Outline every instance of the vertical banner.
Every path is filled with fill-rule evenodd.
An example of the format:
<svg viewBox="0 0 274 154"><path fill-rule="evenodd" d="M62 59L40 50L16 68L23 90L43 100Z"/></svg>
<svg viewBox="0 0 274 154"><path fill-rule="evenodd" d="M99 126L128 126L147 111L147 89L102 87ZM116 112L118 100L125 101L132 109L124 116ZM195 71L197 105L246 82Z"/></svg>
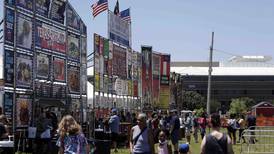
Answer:
<svg viewBox="0 0 274 154"><path fill-rule="evenodd" d="M153 105L158 106L159 104L160 86L160 71L161 55L154 53L152 55L152 65L153 79L152 88L153 86L152 90L153 98Z"/></svg>
<svg viewBox="0 0 274 154"><path fill-rule="evenodd" d="M69 33L68 36L68 57L71 59L75 60L80 61L80 47L79 36L74 35L76 34Z"/></svg>
<svg viewBox="0 0 274 154"><path fill-rule="evenodd" d="M5 0L5 5L9 6L14 7L15 3L15 0Z"/></svg>
<svg viewBox="0 0 274 154"><path fill-rule="evenodd" d="M112 65L113 69L113 75L115 75L121 78L126 79L127 77L127 60L126 60L127 58L126 49L123 48L116 45L113 45L113 63L112 61L113 67Z"/></svg>
<svg viewBox="0 0 274 154"><path fill-rule="evenodd" d="M99 35L95 34L94 35L94 68L95 74L99 74L100 70L100 65L99 50L100 39Z"/></svg>
<svg viewBox="0 0 274 154"><path fill-rule="evenodd" d="M14 11L8 8L4 9L6 10L5 15L5 26L4 28L5 44L8 44L13 45L14 41L14 27L15 13Z"/></svg>
<svg viewBox="0 0 274 154"><path fill-rule="evenodd" d="M143 46L141 47L142 55L142 97L144 105L144 108L147 109L151 108L152 102L152 47L147 46Z"/></svg>
<svg viewBox="0 0 274 154"><path fill-rule="evenodd" d="M127 49L127 77L130 81L132 78L132 54L131 49Z"/></svg>
<svg viewBox="0 0 274 154"><path fill-rule="evenodd" d="M12 86L14 82L14 53L13 51L5 50L5 56L4 69L4 73L5 85L7 85Z"/></svg>
<svg viewBox="0 0 274 154"><path fill-rule="evenodd" d="M109 55L109 41L106 39L103 40L104 45L103 48L104 46L103 50L104 64L104 74L107 75L109 74L108 71Z"/></svg>
<svg viewBox="0 0 274 154"><path fill-rule="evenodd" d="M66 17L67 21L67 26L71 27L75 29L80 30L80 19L76 12L74 10L70 5L71 4L67 4L67 19Z"/></svg>
<svg viewBox="0 0 274 154"><path fill-rule="evenodd" d="M40 15L46 17L48 17L49 11L51 4L51 0L36 0L35 5L36 10L35 12Z"/></svg>
<svg viewBox="0 0 274 154"><path fill-rule="evenodd" d="M97 72L95 75L95 82L94 80L95 84L95 90L96 92L100 91L100 76Z"/></svg>
<svg viewBox="0 0 274 154"><path fill-rule="evenodd" d="M17 37L16 35L17 42L17 46L21 47L25 49L32 49L32 35L33 37L32 28L32 20L31 18L26 16L22 14L18 14L17 19Z"/></svg>
<svg viewBox="0 0 274 154"><path fill-rule="evenodd" d="M161 67L160 86L160 103L159 107L163 109L167 109L169 108L170 98L170 66L170 55L162 55L161 58Z"/></svg>
<svg viewBox="0 0 274 154"><path fill-rule="evenodd" d="M16 74L17 86L20 87L30 88L32 83L32 75L33 67L32 63L33 63L32 59L34 59L30 56L21 54L17 54L16 59Z"/></svg>
<svg viewBox="0 0 274 154"><path fill-rule="evenodd" d="M85 64L83 67L82 65L81 72L81 77L80 75L81 79L81 90L83 94L86 94L87 92L87 69Z"/></svg>
<svg viewBox="0 0 274 154"><path fill-rule="evenodd" d="M80 72L79 67L72 66L68 66L68 86L70 93L79 93L80 91Z"/></svg>
<svg viewBox="0 0 274 154"><path fill-rule="evenodd" d="M32 0L17 0L17 3L16 3L18 7L20 7L29 11L33 11L33 5L34 1Z"/></svg>
<svg viewBox="0 0 274 154"><path fill-rule="evenodd" d="M109 42L109 49L108 64L108 69L107 67L108 71L108 75L111 76L112 76L113 73L112 68L113 54L113 44L110 40Z"/></svg>
<svg viewBox="0 0 274 154"><path fill-rule="evenodd" d="M28 127L30 125L32 112L32 100L30 96L31 95L17 95L16 98L16 127Z"/></svg>
<svg viewBox="0 0 274 154"><path fill-rule="evenodd" d="M4 108L4 114L8 119L12 119L13 115L13 105L14 105L13 101L14 103L13 98L13 93L5 92L4 97L4 105L3 110Z"/></svg>
<svg viewBox="0 0 274 154"><path fill-rule="evenodd" d="M37 78L49 79L50 73L50 62L49 58L50 59L48 55L43 54L39 54L38 52L36 59L36 73L35 73Z"/></svg>
<svg viewBox="0 0 274 154"><path fill-rule="evenodd" d="M64 24L65 14L66 5L66 1L62 0L52 0L52 1L50 16L51 19L62 24Z"/></svg>
<svg viewBox="0 0 274 154"><path fill-rule="evenodd" d="M138 96L141 97L142 97L142 54L141 53L137 53L137 71L138 75L137 73L138 81Z"/></svg>
<svg viewBox="0 0 274 154"><path fill-rule="evenodd" d="M54 57L53 60L53 68L54 76L53 74L54 80L55 81L59 81L64 82L65 80L65 59L61 59L61 58Z"/></svg>
<svg viewBox="0 0 274 154"><path fill-rule="evenodd" d="M86 64L87 62L87 38L85 37L81 37L81 64Z"/></svg>

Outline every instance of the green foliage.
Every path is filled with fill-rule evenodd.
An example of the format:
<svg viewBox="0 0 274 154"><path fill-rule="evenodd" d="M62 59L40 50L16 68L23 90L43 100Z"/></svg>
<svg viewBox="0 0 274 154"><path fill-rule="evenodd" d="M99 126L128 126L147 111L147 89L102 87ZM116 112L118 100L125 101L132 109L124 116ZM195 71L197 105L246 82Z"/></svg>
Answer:
<svg viewBox="0 0 274 154"><path fill-rule="evenodd" d="M183 93L183 107L185 108L194 111L192 110L203 108L206 106L205 99L203 96L198 93L194 91L187 91Z"/></svg>
<svg viewBox="0 0 274 154"><path fill-rule="evenodd" d="M213 113L217 112L217 110L221 108L221 103L220 102L216 100L212 100L210 103L210 109L211 113Z"/></svg>
<svg viewBox="0 0 274 154"><path fill-rule="evenodd" d="M247 97L242 97L238 99L242 100L241 101L245 102L247 108L250 109L255 105L257 104L254 100L254 99Z"/></svg>
<svg viewBox="0 0 274 154"><path fill-rule="evenodd" d="M202 117L204 112L205 112L204 108L199 108L201 109L195 109L196 115L198 117Z"/></svg>
<svg viewBox="0 0 274 154"><path fill-rule="evenodd" d="M230 105L230 108L229 113L232 114L238 114L243 113L247 111L247 108L246 103L247 103L245 99L237 98L236 99L232 99L232 101Z"/></svg>

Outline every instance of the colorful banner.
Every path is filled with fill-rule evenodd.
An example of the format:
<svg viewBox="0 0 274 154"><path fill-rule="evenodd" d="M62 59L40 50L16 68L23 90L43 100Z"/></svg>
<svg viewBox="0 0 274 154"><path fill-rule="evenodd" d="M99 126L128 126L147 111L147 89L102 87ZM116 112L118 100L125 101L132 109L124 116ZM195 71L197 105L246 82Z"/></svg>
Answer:
<svg viewBox="0 0 274 154"><path fill-rule="evenodd" d="M36 13L40 15L48 18L49 11L51 4L51 0L36 0L35 4L36 8L35 6L36 10Z"/></svg>
<svg viewBox="0 0 274 154"><path fill-rule="evenodd" d="M133 94L133 82L130 80L126 81L128 82L128 94L126 95L132 96Z"/></svg>
<svg viewBox="0 0 274 154"><path fill-rule="evenodd" d="M160 104L156 106L159 108L162 109L169 109L170 97L170 87L165 85L161 85L160 90Z"/></svg>
<svg viewBox="0 0 274 154"><path fill-rule="evenodd" d="M65 13L66 5L66 1L62 0L52 0L51 10L50 15L51 19L62 24L64 24Z"/></svg>
<svg viewBox="0 0 274 154"><path fill-rule="evenodd" d="M153 81L152 85L153 89L152 88L153 99L153 103L156 107L159 103L160 87L160 67L161 59L161 55L154 53L152 55L152 67Z"/></svg>
<svg viewBox="0 0 274 154"><path fill-rule="evenodd" d="M80 30L80 18L71 6L69 3L67 6L67 19L66 17L67 21L67 26L69 26L75 29Z"/></svg>
<svg viewBox="0 0 274 154"><path fill-rule="evenodd" d="M80 91L80 71L78 67L70 66L68 66L68 86L70 93L79 93Z"/></svg>
<svg viewBox="0 0 274 154"><path fill-rule="evenodd" d="M5 56L4 69L4 73L5 85L10 85L10 86L14 84L14 53L13 51L5 50Z"/></svg>
<svg viewBox="0 0 274 154"><path fill-rule="evenodd" d="M4 97L4 104L3 106L4 114L8 119L12 119L13 117L13 103L14 105L13 101L14 103L13 98L13 93L7 92L5 92Z"/></svg>
<svg viewBox="0 0 274 154"><path fill-rule="evenodd" d="M113 60L112 62L113 66L112 64L113 70L113 75L115 75L121 78L126 79L127 77L127 65L126 61L127 63L126 57L127 59L126 53L126 49L123 48L116 45L113 45Z"/></svg>
<svg viewBox="0 0 274 154"><path fill-rule="evenodd" d="M26 16L22 14L18 14L17 17L17 38L16 36L17 42L17 46L21 47L25 49L32 49L32 31L32 20L31 18Z"/></svg>
<svg viewBox="0 0 274 154"><path fill-rule="evenodd" d="M16 57L16 75L17 86L19 87L23 87L30 88L32 83L32 78L33 64L32 66L33 60L32 62L33 57L26 55L21 54L17 54Z"/></svg>
<svg viewBox="0 0 274 154"><path fill-rule="evenodd" d="M138 96L141 97L142 97L142 81L141 83L142 77L142 54L141 53L137 53L137 64L138 72L137 70L138 76L137 74L138 78Z"/></svg>
<svg viewBox="0 0 274 154"><path fill-rule="evenodd" d="M87 62L87 38L85 37L81 37L81 62L82 64L86 64Z"/></svg>
<svg viewBox="0 0 274 154"><path fill-rule="evenodd" d="M109 50L108 65L108 69L107 67L108 71L108 75L111 76L112 76L113 72L112 70L113 66L112 68L113 54L113 44L110 40L109 42Z"/></svg>
<svg viewBox="0 0 274 154"><path fill-rule="evenodd" d="M87 70L86 65L84 66L82 66L81 71L81 89L82 93L85 93L83 94L87 93Z"/></svg>
<svg viewBox="0 0 274 154"><path fill-rule="evenodd" d="M38 52L36 60L36 68L37 72L36 73L36 77L41 78L48 79L50 74L50 63L49 56L44 54L39 54Z"/></svg>
<svg viewBox="0 0 274 154"><path fill-rule="evenodd" d="M4 9L6 10L5 15L5 26L4 28L5 44L8 44L13 45L14 41L14 25L15 15L14 11L8 8Z"/></svg>
<svg viewBox="0 0 274 154"><path fill-rule="evenodd" d="M95 34L94 35L94 66L95 70L94 71L99 74L100 70L100 64L99 51L100 37L99 35Z"/></svg>
<svg viewBox="0 0 274 154"><path fill-rule="evenodd" d="M17 4L16 2L17 6L24 8L22 9L25 9L31 11L33 10L33 5L34 1L32 0L17 0Z"/></svg>
<svg viewBox="0 0 274 154"><path fill-rule="evenodd" d="M96 73L95 76L95 82L94 80L95 84L95 90L96 92L100 91L100 75Z"/></svg>
<svg viewBox="0 0 274 154"><path fill-rule="evenodd" d="M132 55L132 79L134 80L138 80L138 71L137 56L137 52L133 52Z"/></svg>
<svg viewBox="0 0 274 154"><path fill-rule="evenodd" d="M128 49L127 52L127 77L130 81L132 78L132 53L130 49Z"/></svg>
<svg viewBox="0 0 274 154"><path fill-rule="evenodd" d="M79 40L79 36L77 36L73 34L69 33L68 36L68 54L69 58L79 61L80 59L80 47Z"/></svg>
<svg viewBox="0 0 274 154"><path fill-rule="evenodd" d="M30 96L28 95L17 95L16 98L16 127L26 127L30 126L32 111L32 100Z"/></svg>
<svg viewBox="0 0 274 154"><path fill-rule="evenodd" d="M127 21L123 21L120 16L115 15L113 12L109 11L108 12L109 19L108 23L109 31L109 36L110 40L114 40L113 41L126 46L129 47L130 45L130 26Z"/></svg>
<svg viewBox="0 0 274 154"><path fill-rule="evenodd" d="M139 96L138 93L138 81L133 81L133 95L134 97L138 97Z"/></svg>
<svg viewBox="0 0 274 154"><path fill-rule="evenodd" d="M53 50L58 52L65 53L66 51L66 33L65 31L54 27L46 24L42 22L37 20L36 23L36 40L35 42L37 47Z"/></svg>
<svg viewBox="0 0 274 154"><path fill-rule="evenodd" d="M161 58L161 74L160 81L161 85L169 85L170 79L170 55L162 55Z"/></svg>
<svg viewBox="0 0 274 154"><path fill-rule="evenodd" d="M141 47L142 55L142 97L144 105L145 108L150 106L152 102L152 47L143 46Z"/></svg>
<svg viewBox="0 0 274 154"><path fill-rule="evenodd" d="M54 57L53 60L53 65L54 79L55 81L59 81L64 82L65 80L65 59L61 59L61 58Z"/></svg>

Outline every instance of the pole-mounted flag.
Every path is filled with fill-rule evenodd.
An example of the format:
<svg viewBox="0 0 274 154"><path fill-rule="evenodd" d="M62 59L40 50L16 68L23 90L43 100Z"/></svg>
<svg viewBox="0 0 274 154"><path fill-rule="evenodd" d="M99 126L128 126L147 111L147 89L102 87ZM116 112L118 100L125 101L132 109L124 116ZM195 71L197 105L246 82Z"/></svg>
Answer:
<svg viewBox="0 0 274 154"><path fill-rule="evenodd" d="M114 14L117 15L119 15L120 11L119 10L119 1L117 0L114 10Z"/></svg>
<svg viewBox="0 0 274 154"><path fill-rule="evenodd" d="M93 16L94 18L99 14L104 11L108 9L108 0L99 0L99 1L95 3L91 6L93 11Z"/></svg>
<svg viewBox="0 0 274 154"><path fill-rule="evenodd" d="M131 21L130 12L130 8L127 9L120 12L120 16L122 20L129 22Z"/></svg>

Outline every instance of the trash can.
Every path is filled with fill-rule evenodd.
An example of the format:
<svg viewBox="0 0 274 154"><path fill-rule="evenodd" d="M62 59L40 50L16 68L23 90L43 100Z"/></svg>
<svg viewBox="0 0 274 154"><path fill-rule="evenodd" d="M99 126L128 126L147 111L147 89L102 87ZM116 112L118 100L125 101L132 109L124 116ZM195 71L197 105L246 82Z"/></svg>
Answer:
<svg viewBox="0 0 274 154"><path fill-rule="evenodd" d="M111 140L101 140L95 139L95 144L96 150L95 148L94 154L110 154L111 152Z"/></svg>

